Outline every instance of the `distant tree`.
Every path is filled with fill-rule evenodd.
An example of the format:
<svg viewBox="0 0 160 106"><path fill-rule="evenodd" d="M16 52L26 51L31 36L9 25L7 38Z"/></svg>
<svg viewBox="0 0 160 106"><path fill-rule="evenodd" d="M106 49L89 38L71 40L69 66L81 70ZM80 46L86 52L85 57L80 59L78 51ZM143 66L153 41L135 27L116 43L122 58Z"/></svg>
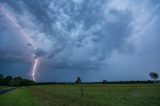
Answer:
<svg viewBox="0 0 160 106"><path fill-rule="evenodd" d="M35 83L35 82L27 79L23 79L20 84L20 86L28 86L36 84Z"/></svg>
<svg viewBox="0 0 160 106"><path fill-rule="evenodd" d="M107 84L107 81L105 80L102 81L103 84Z"/></svg>
<svg viewBox="0 0 160 106"><path fill-rule="evenodd" d="M10 86L17 86L17 84L15 80L13 78L9 83Z"/></svg>
<svg viewBox="0 0 160 106"><path fill-rule="evenodd" d="M2 73L1 75L0 73L0 79L4 78L3 77Z"/></svg>
<svg viewBox="0 0 160 106"><path fill-rule="evenodd" d="M20 77L15 77L14 80L14 84L17 86L19 86L21 83L23 79Z"/></svg>
<svg viewBox="0 0 160 106"><path fill-rule="evenodd" d="M13 78L13 77L9 75L9 76L4 77L9 80L12 80Z"/></svg>
<svg viewBox="0 0 160 106"><path fill-rule="evenodd" d="M0 74L0 85L4 84L4 81L3 76L4 75Z"/></svg>
<svg viewBox="0 0 160 106"><path fill-rule="evenodd" d="M150 78L154 80L154 84L155 83L159 76L158 73L154 72L150 72L149 74Z"/></svg>
<svg viewBox="0 0 160 106"><path fill-rule="evenodd" d="M9 83L13 78L13 77L9 75L10 76L2 77L1 75L0 81L2 85L8 85Z"/></svg>
<svg viewBox="0 0 160 106"><path fill-rule="evenodd" d="M19 76L17 77L15 77L14 80L21 80L23 79Z"/></svg>
<svg viewBox="0 0 160 106"><path fill-rule="evenodd" d="M1 74L0 75L0 85L14 86L30 86L35 84L35 82L31 80L20 78L22 77L16 77L14 78L11 76L10 75L5 77Z"/></svg>
<svg viewBox="0 0 160 106"><path fill-rule="evenodd" d="M81 78L79 77L77 77L77 81L76 79L75 83L80 84L81 82Z"/></svg>
<svg viewBox="0 0 160 106"><path fill-rule="evenodd" d="M15 77L14 79L10 81L9 85L12 86L30 86L35 84L35 82L31 80L20 78L22 77Z"/></svg>
<svg viewBox="0 0 160 106"><path fill-rule="evenodd" d="M13 77L9 75L10 76L7 76L4 78L5 82L9 83L13 78Z"/></svg>

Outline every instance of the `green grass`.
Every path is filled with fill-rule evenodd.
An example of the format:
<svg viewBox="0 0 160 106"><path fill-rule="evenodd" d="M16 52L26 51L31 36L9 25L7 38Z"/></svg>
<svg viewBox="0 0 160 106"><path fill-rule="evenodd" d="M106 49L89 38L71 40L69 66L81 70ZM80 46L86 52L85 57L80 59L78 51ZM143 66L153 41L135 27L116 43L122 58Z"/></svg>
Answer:
<svg viewBox="0 0 160 106"><path fill-rule="evenodd" d="M160 104L160 85L146 85L142 84L142 85L138 84L128 85L102 85L98 84L96 85L51 85L35 86L19 88L6 94L2 95L0 95L0 106L159 106ZM83 87L84 95L82 98L81 94L81 87Z"/></svg>
<svg viewBox="0 0 160 106"><path fill-rule="evenodd" d="M38 106L37 103L38 103L37 101L30 92L29 89L22 87L24 88L19 88L15 90L11 91L6 94L4 94L0 95L0 106Z"/></svg>
<svg viewBox="0 0 160 106"><path fill-rule="evenodd" d="M0 86L0 90L4 89L9 88L8 86Z"/></svg>

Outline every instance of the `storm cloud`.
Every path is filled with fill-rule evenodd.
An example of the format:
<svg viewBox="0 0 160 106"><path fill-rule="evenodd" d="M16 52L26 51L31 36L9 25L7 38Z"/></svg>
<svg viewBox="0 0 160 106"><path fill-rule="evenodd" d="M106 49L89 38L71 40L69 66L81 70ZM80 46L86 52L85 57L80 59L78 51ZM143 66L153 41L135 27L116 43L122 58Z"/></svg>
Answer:
<svg viewBox="0 0 160 106"><path fill-rule="evenodd" d="M32 55L34 54L36 58L40 57L41 61L38 68L39 74L38 81L73 81L78 75L85 81L100 81L104 79L109 80L144 80L148 79L148 72L153 71L160 72L160 55L159 43L160 37L159 25L160 15L159 8L160 10L160 2L149 0L122 0L68 0L17 0L13 1L9 0L1 0L0 5L14 17L16 21L23 29L27 34L27 36L34 42L34 46L38 49L33 50L27 41L23 44L23 41L19 37L18 29L15 28L8 23L2 13L0 16L0 23L1 21L0 29L1 33L0 40L0 52L0 61L6 60L14 63L13 58L18 58L19 61L32 60ZM9 54L13 54L12 58L7 58L9 57L3 54ZM21 54L21 59L15 55ZM14 41L19 42L19 44L15 44ZM3 66L2 70L6 70ZM8 70L6 74L10 73ZM19 48L18 51L17 53L17 47ZM15 70L18 68L16 65Z"/></svg>

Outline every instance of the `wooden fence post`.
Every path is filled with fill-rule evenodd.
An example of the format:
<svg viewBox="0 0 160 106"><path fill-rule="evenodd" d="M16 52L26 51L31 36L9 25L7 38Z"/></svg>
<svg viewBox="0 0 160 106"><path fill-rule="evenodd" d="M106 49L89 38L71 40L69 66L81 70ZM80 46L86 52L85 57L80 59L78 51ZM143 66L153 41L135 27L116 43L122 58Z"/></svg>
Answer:
<svg viewBox="0 0 160 106"><path fill-rule="evenodd" d="M83 97L83 88L81 86L81 94Z"/></svg>

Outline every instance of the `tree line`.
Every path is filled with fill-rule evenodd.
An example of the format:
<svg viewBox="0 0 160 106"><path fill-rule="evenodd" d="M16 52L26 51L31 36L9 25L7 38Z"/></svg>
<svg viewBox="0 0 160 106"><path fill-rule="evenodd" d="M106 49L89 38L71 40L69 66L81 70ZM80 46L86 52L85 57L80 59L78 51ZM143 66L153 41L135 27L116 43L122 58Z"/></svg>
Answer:
<svg viewBox="0 0 160 106"><path fill-rule="evenodd" d="M155 72L150 72L149 75L151 79L152 80L139 81L141 80L133 81L135 80L127 81L108 81L104 80L99 82L82 82L81 78L80 77L76 77L78 78L73 82L43 82L35 83L34 81L26 79L19 77L13 77L9 75L10 76L6 76L4 77L1 73L0 76L0 85L13 86L27 86L36 85L34 84L39 85L43 85L58 84L150 84L154 83L155 84L160 82L159 80L158 82L159 74Z"/></svg>
<svg viewBox="0 0 160 106"><path fill-rule="evenodd" d="M25 79L21 77L17 76L19 77L13 77L9 75L10 76L3 76L1 73L0 75L0 85L7 86L30 86L35 84L35 82L31 80Z"/></svg>

